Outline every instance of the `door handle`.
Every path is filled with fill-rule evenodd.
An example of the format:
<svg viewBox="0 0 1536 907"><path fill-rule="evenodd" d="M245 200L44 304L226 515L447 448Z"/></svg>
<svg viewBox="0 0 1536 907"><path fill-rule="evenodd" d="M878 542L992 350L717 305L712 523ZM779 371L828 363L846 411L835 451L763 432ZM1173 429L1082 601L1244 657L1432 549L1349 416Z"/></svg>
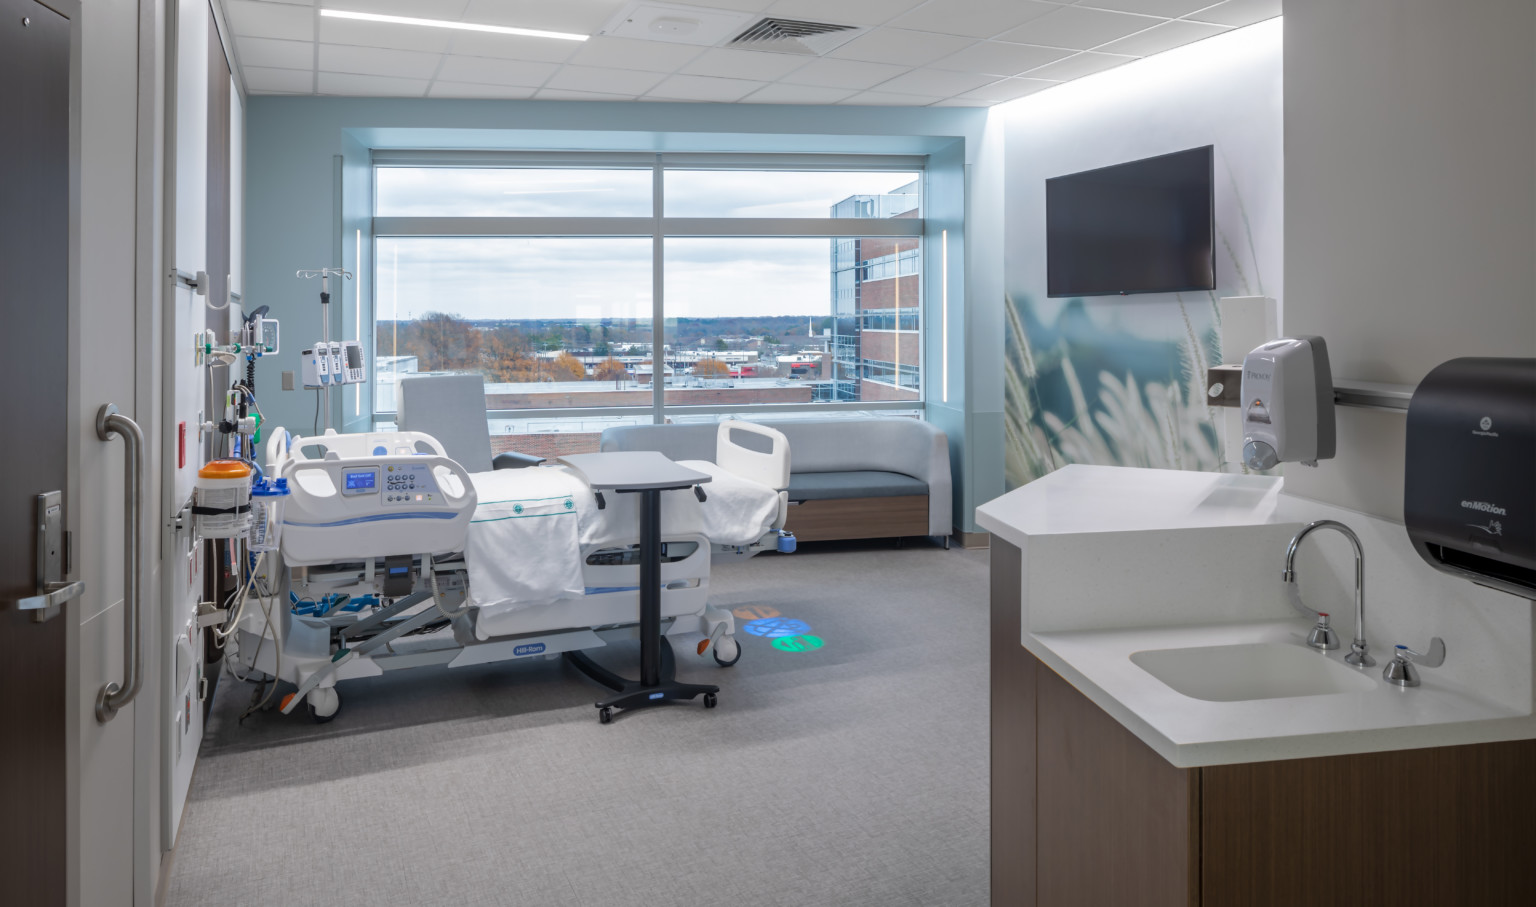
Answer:
<svg viewBox="0 0 1536 907"><path fill-rule="evenodd" d="M84 583L80 581L73 582L53 582L45 584L37 595L3 602L21 610L36 610L45 611L56 607L81 596L84 591Z"/></svg>
<svg viewBox="0 0 1536 907"><path fill-rule="evenodd" d="M122 437L125 443L124 454L125 478L123 582L124 614L124 678L122 683L108 682L98 692L96 714L99 723L106 723L135 698L142 685L142 629L139 572L141 553L140 520L143 496L144 436L139 426L131 419L119 413L114 405L108 403L99 410L97 418L98 437L109 442L114 434Z"/></svg>

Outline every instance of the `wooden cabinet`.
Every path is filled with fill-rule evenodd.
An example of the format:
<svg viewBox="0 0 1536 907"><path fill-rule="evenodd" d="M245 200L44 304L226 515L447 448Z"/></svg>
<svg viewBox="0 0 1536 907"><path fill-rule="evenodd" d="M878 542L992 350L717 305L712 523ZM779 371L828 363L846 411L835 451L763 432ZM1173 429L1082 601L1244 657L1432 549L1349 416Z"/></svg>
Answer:
<svg viewBox="0 0 1536 907"><path fill-rule="evenodd" d="M1001 907L1093 907L1097 905L1307 907L1373 904L1536 905L1536 741L1519 741L1187 769L1175 768L1020 645L1020 550L995 539L992 551L992 903Z"/></svg>

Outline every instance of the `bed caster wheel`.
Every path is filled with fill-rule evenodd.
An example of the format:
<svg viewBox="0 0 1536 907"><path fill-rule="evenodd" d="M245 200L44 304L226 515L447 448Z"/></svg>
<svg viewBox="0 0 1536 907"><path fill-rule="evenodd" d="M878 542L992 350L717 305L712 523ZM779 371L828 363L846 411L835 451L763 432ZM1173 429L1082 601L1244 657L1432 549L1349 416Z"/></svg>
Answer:
<svg viewBox="0 0 1536 907"><path fill-rule="evenodd" d="M601 724L608 724L612 722L613 716L613 712L611 707L602 707L599 712L599 720Z"/></svg>
<svg viewBox="0 0 1536 907"><path fill-rule="evenodd" d="M714 709L717 705L717 695L714 693L705 693L703 697L703 702L706 709Z"/></svg>
<svg viewBox="0 0 1536 907"><path fill-rule="evenodd" d="M738 642L733 638L728 637L720 640L713 648L713 657L719 667L729 667L737 663L741 656L741 648ZM728 658L721 653L729 652Z"/></svg>
<svg viewBox="0 0 1536 907"><path fill-rule="evenodd" d="M310 717L317 725L332 721L339 711L340 703L339 693L333 688L317 688L309 693L306 699L306 703Z"/></svg>

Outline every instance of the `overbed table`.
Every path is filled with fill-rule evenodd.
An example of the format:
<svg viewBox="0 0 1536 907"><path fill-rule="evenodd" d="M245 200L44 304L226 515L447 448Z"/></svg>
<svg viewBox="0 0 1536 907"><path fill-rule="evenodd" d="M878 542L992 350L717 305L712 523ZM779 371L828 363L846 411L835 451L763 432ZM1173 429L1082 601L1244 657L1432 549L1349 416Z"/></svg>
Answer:
<svg viewBox="0 0 1536 907"><path fill-rule="evenodd" d="M636 681L623 678L592 661L584 652L565 652L566 659L584 674L618 694L596 703L602 724L611 721L614 708L637 709L676 700L690 700L702 694L706 707L714 707L719 686L676 682L673 648L661 636L661 497L662 491L692 489L703 499L702 485L710 481L712 476L680 465L655 451L618 451L565 456L558 460L580 474L598 496L599 506L603 506L602 492L640 495L639 594L640 679Z"/></svg>

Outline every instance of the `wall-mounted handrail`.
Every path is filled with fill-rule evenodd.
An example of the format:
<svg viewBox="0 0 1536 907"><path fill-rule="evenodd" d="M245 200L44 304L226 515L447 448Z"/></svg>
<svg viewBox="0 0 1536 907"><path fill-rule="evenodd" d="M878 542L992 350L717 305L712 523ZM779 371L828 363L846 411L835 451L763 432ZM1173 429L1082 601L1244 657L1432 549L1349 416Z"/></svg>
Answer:
<svg viewBox="0 0 1536 907"><path fill-rule="evenodd" d="M114 434L121 436L125 443L125 477L123 590L124 606L124 678L122 683L110 682L103 685L97 697L96 714L99 722L106 723L133 700L142 686L142 628L139 572L142 547L140 529L143 494L144 449L145 445L143 432L133 420L119 413L114 405L108 403L99 410L97 420L98 437L109 442Z"/></svg>

